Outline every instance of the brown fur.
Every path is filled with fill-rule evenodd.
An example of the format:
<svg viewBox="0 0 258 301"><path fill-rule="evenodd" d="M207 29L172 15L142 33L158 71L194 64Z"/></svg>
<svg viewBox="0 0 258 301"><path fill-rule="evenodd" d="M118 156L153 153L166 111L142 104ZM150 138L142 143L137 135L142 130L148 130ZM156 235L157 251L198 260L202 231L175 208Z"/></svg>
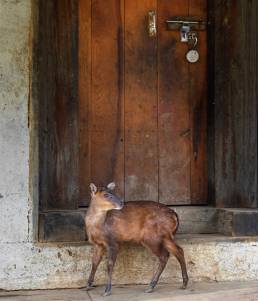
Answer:
<svg viewBox="0 0 258 301"><path fill-rule="evenodd" d="M89 240L94 245L95 249L92 262L92 270L88 282L87 289L91 288L92 286L96 270L102 258L104 251L107 251L108 259L108 281L105 292L105 296L111 294L111 279L113 267L115 262L120 242L135 242L141 244L146 247L159 258L159 266L157 271L154 275L150 284L150 288L146 291L151 292L156 285L160 276L166 265L170 252L176 257L180 264L182 270L183 284L183 288L186 288L188 279L183 250L173 240L179 224L178 217L175 211L160 203L149 201L137 201L125 203L122 209L118 210L111 210L121 208L121 200L112 194L112 200L110 200L105 190L98 190L92 197L91 204L86 216L86 228Z"/></svg>

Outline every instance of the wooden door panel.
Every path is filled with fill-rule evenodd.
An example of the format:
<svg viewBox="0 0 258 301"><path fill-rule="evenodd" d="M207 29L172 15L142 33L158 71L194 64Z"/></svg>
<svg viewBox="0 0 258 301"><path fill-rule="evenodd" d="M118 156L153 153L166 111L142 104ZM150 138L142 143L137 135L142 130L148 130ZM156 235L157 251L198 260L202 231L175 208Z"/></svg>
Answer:
<svg viewBox="0 0 258 301"><path fill-rule="evenodd" d="M157 140L157 69L156 40L149 37L147 33L147 17L148 11L157 9L155 0L150 0L134 1L126 0L125 3L125 196L126 200L133 200L142 199L158 201L158 163Z"/></svg>
<svg viewBox="0 0 258 301"><path fill-rule="evenodd" d="M206 0L179 0L175 1L165 0L150 0L136 1L126 0L88 1L79 0L80 6L85 12L80 12L79 51L80 138L80 205L87 205L88 188L90 180L101 186L112 180L116 180L121 195L127 200L152 200L170 204L199 204L205 202L207 193L206 156L206 50L206 31L198 32L200 60L197 64L189 64L185 58L188 48L188 43L180 43L180 31L167 31L165 20L175 16L198 16L206 19ZM150 10L157 11L158 37L149 37L147 27L147 17Z"/></svg>
<svg viewBox="0 0 258 301"><path fill-rule="evenodd" d="M187 43L180 43L180 35L179 31L167 31L165 21L174 16L188 16L188 0L173 1L167 0L161 0L159 3L158 23L159 29L159 49L158 53L159 61L159 77L158 81L159 91L159 196L160 202L168 204L186 204L190 203L190 139L191 135L190 120L190 112L188 94L189 68L184 55L187 51Z"/></svg>
<svg viewBox="0 0 258 301"><path fill-rule="evenodd" d="M207 199L207 144L207 64L207 31L198 31L198 41L197 48L200 54L200 59L198 63L194 64L189 64L189 86L190 116L192 132L191 153L191 204L201 204L206 203ZM193 0L189 2L189 15L202 17L203 20L207 20L207 0Z"/></svg>
<svg viewBox="0 0 258 301"><path fill-rule="evenodd" d="M87 206L89 199L89 185L91 181L90 176L90 155L89 126L90 128L89 119L89 107L91 99L91 0L85 0L83 1L79 1L79 30L78 34L79 66L79 77L78 79L79 83L78 87L79 103L79 174L79 206Z"/></svg>
<svg viewBox="0 0 258 301"><path fill-rule="evenodd" d="M123 60L123 11L123 1L117 0L109 0L103 1L100 0L96 1L92 1L92 29L91 27L92 40L91 94L90 111L90 177L92 181L99 185L105 185L111 181L116 181L120 195L123 195L124 185L124 168L123 123Z"/></svg>

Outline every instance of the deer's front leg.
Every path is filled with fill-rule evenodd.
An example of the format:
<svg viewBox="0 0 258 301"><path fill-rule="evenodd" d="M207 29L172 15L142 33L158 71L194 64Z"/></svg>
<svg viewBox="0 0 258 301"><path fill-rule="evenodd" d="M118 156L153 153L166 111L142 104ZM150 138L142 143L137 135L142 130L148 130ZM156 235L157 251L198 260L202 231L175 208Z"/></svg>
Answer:
<svg viewBox="0 0 258 301"><path fill-rule="evenodd" d="M93 284L96 271L100 262L101 262L104 253L104 249L103 247L99 245L95 245L94 248L92 260L92 265L90 275L88 280L87 283L86 289L89 290L93 288Z"/></svg>
<svg viewBox="0 0 258 301"><path fill-rule="evenodd" d="M108 278L104 294L104 296L108 296L111 294L112 284L112 277L113 267L114 267L117 256L118 250L118 245L116 244L112 244L112 245L107 247L107 261L108 259L107 266Z"/></svg>

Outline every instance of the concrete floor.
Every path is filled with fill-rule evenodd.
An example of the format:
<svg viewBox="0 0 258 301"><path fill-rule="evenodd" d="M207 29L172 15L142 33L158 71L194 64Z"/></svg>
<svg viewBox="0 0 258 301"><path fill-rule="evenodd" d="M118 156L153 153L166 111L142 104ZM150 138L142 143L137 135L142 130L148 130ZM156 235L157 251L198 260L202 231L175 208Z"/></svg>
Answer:
<svg viewBox="0 0 258 301"><path fill-rule="evenodd" d="M102 297L104 286L96 287L93 291L87 292L83 289L72 289L50 290L18 291L0 291L0 301L99 301L103 300L108 301L174 301L213 301L217 300L224 301L258 301L258 282L232 282L216 283L202 283L190 284L188 290L181 290L175 285L162 284L158 285L156 291L150 294L143 293L146 286L141 285L129 286L113 286L113 295L106 297Z"/></svg>

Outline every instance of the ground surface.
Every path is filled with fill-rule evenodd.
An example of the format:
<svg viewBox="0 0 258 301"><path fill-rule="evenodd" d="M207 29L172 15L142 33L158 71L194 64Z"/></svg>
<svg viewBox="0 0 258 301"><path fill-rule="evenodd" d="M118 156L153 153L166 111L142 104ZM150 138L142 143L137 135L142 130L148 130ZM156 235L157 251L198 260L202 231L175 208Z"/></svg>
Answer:
<svg viewBox="0 0 258 301"><path fill-rule="evenodd" d="M159 285L154 293L150 294L144 293L145 286L141 285L131 286L113 286L113 295L106 297L102 297L103 290L102 286L98 287L88 293L83 289L44 290L24 291L12 291L8 292L4 291L0 291L0 300L3 301L71 301L102 301L100 300L110 301L172 301L176 300L181 301L230 301L258 301L258 282L226 282L224 283L202 283L190 284L188 290L181 290L175 285Z"/></svg>

